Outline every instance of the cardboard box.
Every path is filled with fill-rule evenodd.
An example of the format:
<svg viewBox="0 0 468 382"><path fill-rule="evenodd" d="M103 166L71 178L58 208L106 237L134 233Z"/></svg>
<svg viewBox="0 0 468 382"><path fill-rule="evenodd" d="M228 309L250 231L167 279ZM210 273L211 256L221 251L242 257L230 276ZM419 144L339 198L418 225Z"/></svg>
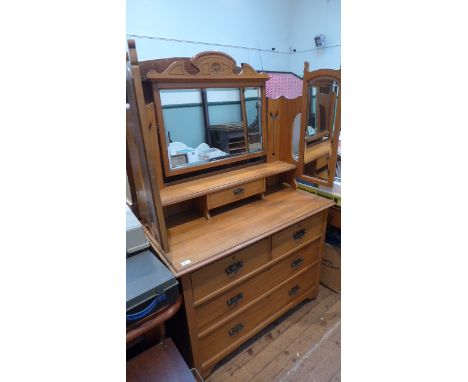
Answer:
<svg viewBox="0 0 468 382"><path fill-rule="evenodd" d="M325 243L324 247L321 270L320 282L327 287L339 293L341 292L341 251L338 247Z"/></svg>

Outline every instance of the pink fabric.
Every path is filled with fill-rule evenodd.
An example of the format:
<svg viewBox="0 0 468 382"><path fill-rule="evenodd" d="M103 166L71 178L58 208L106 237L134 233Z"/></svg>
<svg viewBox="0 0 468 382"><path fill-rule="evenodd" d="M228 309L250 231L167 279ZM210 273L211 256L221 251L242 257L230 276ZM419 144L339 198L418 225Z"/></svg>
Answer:
<svg viewBox="0 0 468 382"><path fill-rule="evenodd" d="M267 73L270 79L266 81L266 96L269 98L278 98L282 96L291 99L296 98L302 95L302 80L292 74L286 73Z"/></svg>

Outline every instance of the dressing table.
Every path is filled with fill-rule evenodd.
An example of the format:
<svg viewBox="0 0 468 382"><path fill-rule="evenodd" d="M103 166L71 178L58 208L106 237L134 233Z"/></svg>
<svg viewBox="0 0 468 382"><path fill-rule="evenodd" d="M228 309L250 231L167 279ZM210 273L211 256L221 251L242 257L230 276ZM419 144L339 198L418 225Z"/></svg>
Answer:
<svg viewBox="0 0 468 382"><path fill-rule="evenodd" d="M182 286L183 301L190 352L188 362L205 376L209 375L213 366L247 340L304 299L313 299L317 296L321 261L328 209L334 204L330 200L298 190L294 180L299 167L293 159L281 160L272 138L276 127L268 123L265 90L266 74L260 74L247 64L238 65L230 56L219 52L203 52L191 58L176 58L138 62L134 41L129 40L127 68L127 88L131 110L139 121L127 128L127 141L132 173L139 175L133 183L134 193L145 199L137 204L151 244L162 260L175 274ZM187 158L173 160L174 155ZM225 132L236 131L235 137Z"/></svg>

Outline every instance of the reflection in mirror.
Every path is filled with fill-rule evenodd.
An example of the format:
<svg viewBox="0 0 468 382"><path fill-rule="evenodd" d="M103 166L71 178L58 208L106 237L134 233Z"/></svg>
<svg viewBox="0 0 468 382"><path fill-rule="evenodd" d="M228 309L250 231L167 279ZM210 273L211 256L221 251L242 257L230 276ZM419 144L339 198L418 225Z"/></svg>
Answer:
<svg viewBox="0 0 468 382"><path fill-rule="evenodd" d="M190 165L201 161L201 155L205 148L205 126L201 90L197 89L180 89L175 90L161 90L160 95L167 145L170 169Z"/></svg>
<svg viewBox="0 0 468 382"><path fill-rule="evenodd" d="M338 98L338 85L337 81L326 81L322 80L316 82L312 81L309 85L308 98L308 111L305 135L304 174L326 181L328 181L330 160L332 153L332 142Z"/></svg>
<svg viewBox="0 0 468 382"><path fill-rule="evenodd" d="M201 164L221 159L246 152L246 143L247 137L243 122L240 89L236 88L229 89L175 89L161 90L160 95L164 128L167 145L169 168L173 169Z"/></svg>
<svg viewBox="0 0 468 382"><path fill-rule="evenodd" d="M258 86L253 88L245 88L244 95L246 115L247 129L249 152L253 152L262 151L262 122L261 117L262 113L261 106L262 101L261 94L261 90Z"/></svg>
<svg viewBox="0 0 468 382"><path fill-rule="evenodd" d="M298 114L297 114L293 122L292 133L292 147L291 147L293 159L298 162L299 152L300 131L301 119L301 113L300 113Z"/></svg>
<svg viewBox="0 0 468 382"><path fill-rule="evenodd" d="M241 154L246 152L246 135L243 124L240 89L235 88L215 88L206 90L206 96L208 115L208 144L213 147L217 148L227 155L232 155Z"/></svg>

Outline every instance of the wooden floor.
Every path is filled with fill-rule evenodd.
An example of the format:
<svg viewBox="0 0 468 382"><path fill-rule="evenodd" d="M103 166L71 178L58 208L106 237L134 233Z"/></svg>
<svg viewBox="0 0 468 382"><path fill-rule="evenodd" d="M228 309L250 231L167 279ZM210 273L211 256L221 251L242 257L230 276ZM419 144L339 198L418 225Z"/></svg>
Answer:
<svg viewBox="0 0 468 382"><path fill-rule="evenodd" d="M341 380L341 345L341 295L332 291L321 285L317 300L304 302L270 325L217 366L205 382L285 381L336 382Z"/></svg>

